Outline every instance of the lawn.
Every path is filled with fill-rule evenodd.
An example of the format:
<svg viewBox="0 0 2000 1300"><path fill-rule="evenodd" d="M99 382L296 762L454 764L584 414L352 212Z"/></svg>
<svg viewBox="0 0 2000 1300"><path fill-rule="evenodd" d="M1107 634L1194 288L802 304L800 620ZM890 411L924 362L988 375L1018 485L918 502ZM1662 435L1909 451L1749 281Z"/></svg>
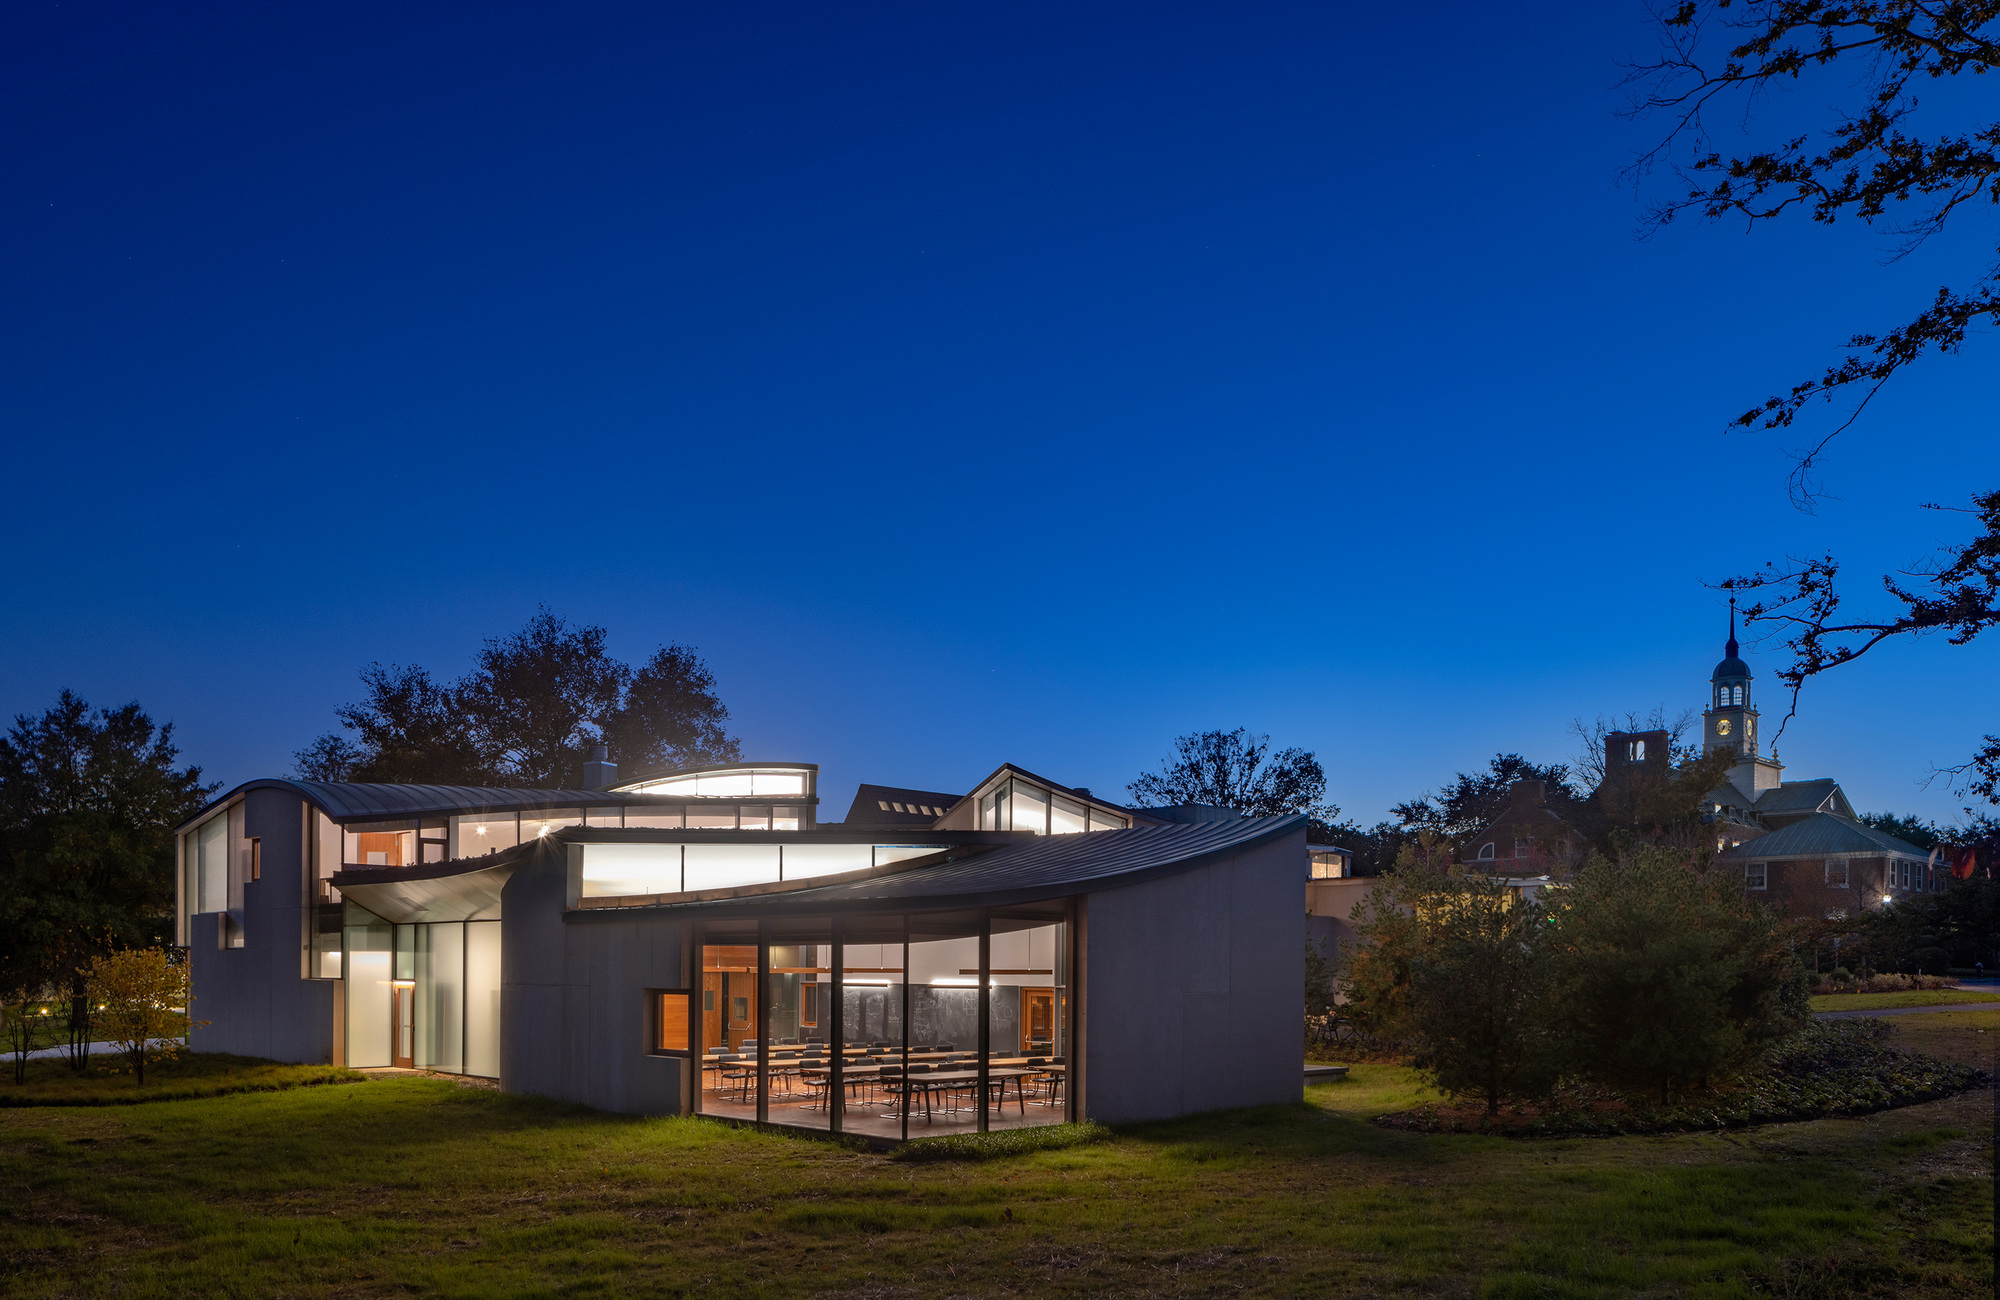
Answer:
<svg viewBox="0 0 2000 1300"><path fill-rule="evenodd" d="M339 1067L289 1065L225 1054L182 1054L169 1061L148 1061L145 1084L140 1087L122 1055L96 1054L90 1072L79 1077L60 1059L29 1060L26 1081L17 1085L11 1058L0 1075L0 1107L35 1106L117 1105L214 1096L243 1092L270 1091L333 1082L352 1083L366 1076Z"/></svg>
<svg viewBox="0 0 2000 1300"><path fill-rule="evenodd" d="M906 1164L821 1141L739 1130L702 1120L632 1120L415 1077L129 1106L0 1111L0 1220L10 1295L501 1295L664 1294L896 1296L1034 1294L1400 1294L1430 1296L1951 1296L1992 1293L1990 1098L1980 1093L1873 1116L1707 1135L1537 1142L1385 1132L1366 1119L1420 1101L1422 1088L1397 1066L1357 1066L1347 1081L1310 1087L1302 1104L1123 1129L1104 1142L980 1163ZM1930 1045L1983 1060L2000 1013L1901 1018L1969 1022L1926 1029Z"/></svg>
<svg viewBox="0 0 2000 1300"><path fill-rule="evenodd" d="M1968 1003L1987 1003L2000 1002L2000 989L1968 990L1940 989L1883 993L1831 994L1813 996L1810 1001L1812 1011L1873 1010Z"/></svg>

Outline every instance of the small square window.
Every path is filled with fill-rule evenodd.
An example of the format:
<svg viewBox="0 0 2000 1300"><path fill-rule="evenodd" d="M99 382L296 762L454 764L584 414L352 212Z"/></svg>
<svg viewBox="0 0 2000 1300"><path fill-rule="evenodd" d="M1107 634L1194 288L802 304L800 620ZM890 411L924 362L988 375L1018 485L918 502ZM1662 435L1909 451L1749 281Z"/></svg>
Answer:
<svg viewBox="0 0 2000 1300"><path fill-rule="evenodd" d="M653 991L652 996L653 1006L651 1042L653 1054L684 1055L690 1051L691 1020L689 1012L691 997L687 991Z"/></svg>
<svg viewBox="0 0 2000 1300"><path fill-rule="evenodd" d="M891 811L889 802L878 800L878 808L883 811Z"/></svg>

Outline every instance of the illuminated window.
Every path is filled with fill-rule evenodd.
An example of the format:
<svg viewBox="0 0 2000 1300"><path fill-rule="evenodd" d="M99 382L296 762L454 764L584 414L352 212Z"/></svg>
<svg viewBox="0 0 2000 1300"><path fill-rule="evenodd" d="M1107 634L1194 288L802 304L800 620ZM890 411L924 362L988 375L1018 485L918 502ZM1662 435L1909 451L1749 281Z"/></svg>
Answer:
<svg viewBox="0 0 2000 1300"><path fill-rule="evenodd" d="M690 994L685 991L657 991L653 994L654 1008L652 1031L652 1050L654 1054L684 1055L690 1052Z"/></svg>

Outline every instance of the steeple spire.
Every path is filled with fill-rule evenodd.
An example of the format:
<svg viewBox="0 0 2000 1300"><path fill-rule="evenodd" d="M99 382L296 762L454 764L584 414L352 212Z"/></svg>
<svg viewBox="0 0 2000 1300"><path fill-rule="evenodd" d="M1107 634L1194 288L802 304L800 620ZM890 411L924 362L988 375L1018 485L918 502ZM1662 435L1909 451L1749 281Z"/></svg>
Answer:
<svg viewBox="0 0 2000 1300"><path fill-rule="evenodd" d="M1736 599L1732 596L1729 601L1730 612L1729 621L1729 635L1726 645L1725 658L1734 659L1739 657L1739 648L1736 636L1735 626L1736 606Z"/></svg>

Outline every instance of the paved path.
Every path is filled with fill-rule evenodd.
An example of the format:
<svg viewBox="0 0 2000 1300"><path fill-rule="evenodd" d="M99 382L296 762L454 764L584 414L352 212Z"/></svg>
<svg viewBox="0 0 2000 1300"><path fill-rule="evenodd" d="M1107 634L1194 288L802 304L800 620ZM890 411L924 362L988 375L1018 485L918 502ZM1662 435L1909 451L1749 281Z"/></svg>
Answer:
<svg viewBox="0 0 2000 1300"><path fill-rule="evenodd" d="M1824 1011L1815 1013L1815 1018L1834 1019L1888 1016L1956 1011L1991 1011L2000 1010L2000 1001L1975 1003L1959 1003L1928 1006L1855 1010Z"/></svg>
<svg viewBox="0 0 2000 1300"><path fill-rule="evenodd" d="M94 1056L122 1053L127 1050L123 1045L106 1042L92 1042L89 1046L89 1053ZM29 1059L41 1059L66 1058L69 1050L66 1045L32 1051L28 1055ZM154 1046L163 1046L170 1042L177 1046L184 1046L184 1040L162 1040L154 1040ZM14 1053L6 1052L4 1056L10 1059Z"/></svg>

